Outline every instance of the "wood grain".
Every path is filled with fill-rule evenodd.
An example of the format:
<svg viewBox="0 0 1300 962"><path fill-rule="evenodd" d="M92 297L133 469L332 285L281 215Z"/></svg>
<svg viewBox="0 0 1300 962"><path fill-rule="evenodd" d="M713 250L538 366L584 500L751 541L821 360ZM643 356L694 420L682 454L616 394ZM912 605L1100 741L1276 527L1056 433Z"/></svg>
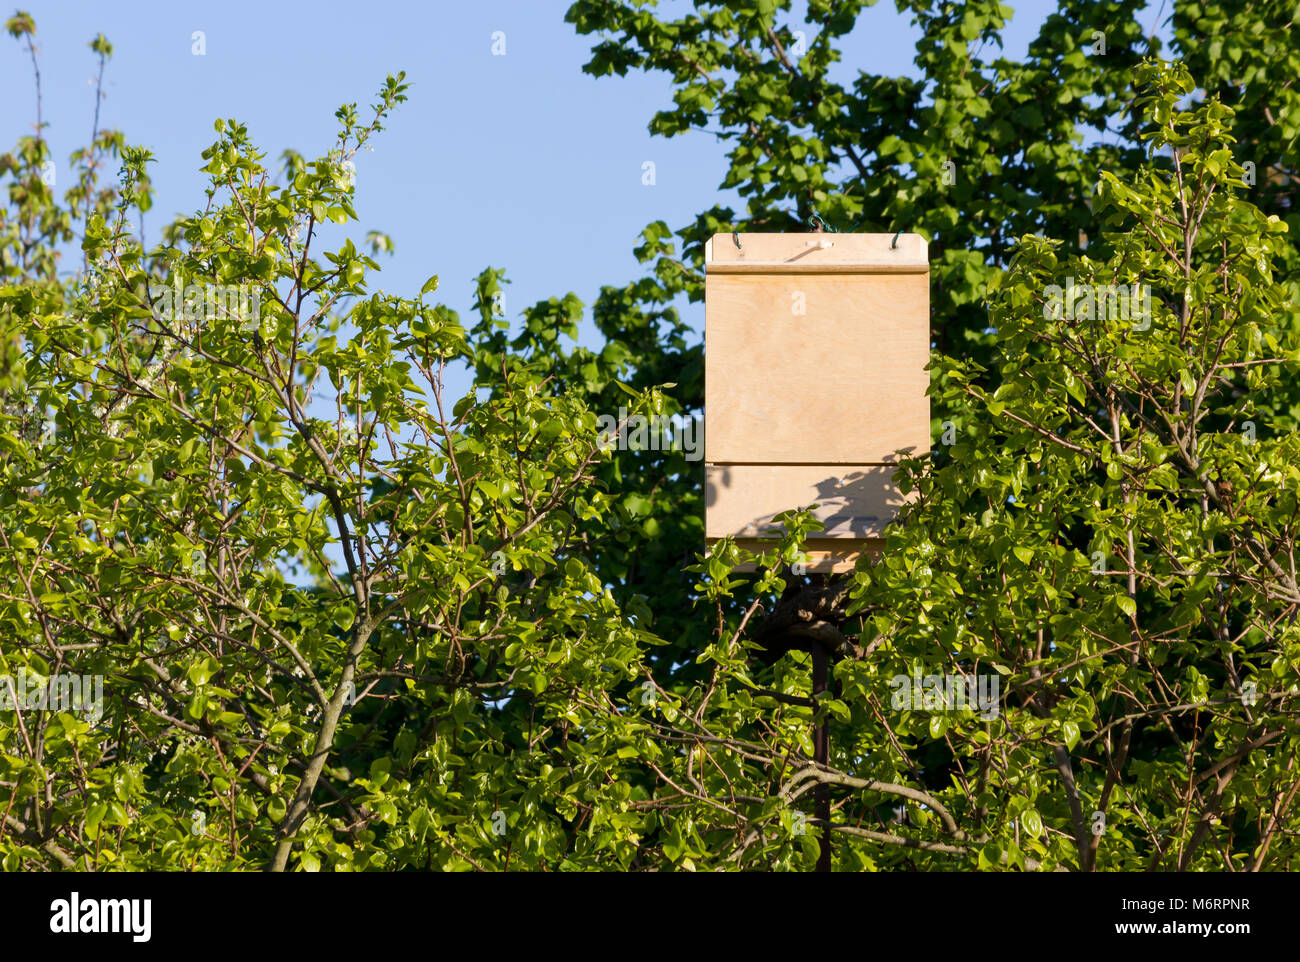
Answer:
<svg viewBox="0 0 1300 962"><path fill-rule="evenodd" d="M806 573L840 573L853 570L859 558L864 554L873 559L878 558L884 551L884 541L879 539L868 539L860 541L838 543L809 541L805 544L804 562L807 568ZM756 539L736 539L737 545L746 550L757 553L771 548L773 542ZM753 563L739 565L736 570L743 572L752 572L758 569ZM707 541L710 548L716 543L716 538Z"/></svg>
<svg viewBox="0 0 1300 962"><path fill-rule="evenodd" d="M759 537L775 527L772 516L787 510L818 504L813 513L826 527L814 536L820 539L858 539L882 537L885 525L895 518L904 500L891 480L896 465L706 465L706 537Z"/></svg>
<svg viewBox="0 0 1300 962"><path fill-rule="evenodd" d="M865 272L888 272L890 268L914 271L928 271L928 247L920 235L909 233L898 234L896 247L893 234L837 233L784 234L780 233L740 233L738 247L731 234L715 234L706 245L706 271L724 271L744 266L777 264L787 266L793 271L811 267L842 266Z"/></svg>
<svg viewBox="0 0 1300 962"><path fill-rule="evenodd" d="M817 503L814 513L827 527L807 543L811 570L840 571L852 568L861 552L879 553L885 526L896 517L903 500L891 478L900 457L929 450L929 286L927 245L917 235L847 234L794 234L715 235L707 244L705 386L706 540L730 536L747 545L771 530L774 514Z"/></svg>
<svg viewBox="0 0 1300 962"><path fill-rule="evenodd" d="M706 282L706 460L715 463L884 463L898 460L897 449L917 454L929 449L928 362L929 358L928 275L723 275L709 275Z"/></svg>

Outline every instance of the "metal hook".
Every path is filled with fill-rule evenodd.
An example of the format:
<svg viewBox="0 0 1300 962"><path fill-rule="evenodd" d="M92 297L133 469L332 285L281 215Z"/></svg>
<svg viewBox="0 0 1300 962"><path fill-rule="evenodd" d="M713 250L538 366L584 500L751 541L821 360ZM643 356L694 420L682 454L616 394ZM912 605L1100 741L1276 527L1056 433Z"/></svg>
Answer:
<svg viewBox="0 0 1300 962"><path fill-rule="evenodd" d="M733 230L733 240L737 248L743 250L737 231Z"/></svg>
<svg viewBox="0 0 1300 962"><path fill-rule="evenodd" d="M903 231L900 229L895 235L891 243L891 250L896 249L897 247L897 242L899 237Z"/></svg>

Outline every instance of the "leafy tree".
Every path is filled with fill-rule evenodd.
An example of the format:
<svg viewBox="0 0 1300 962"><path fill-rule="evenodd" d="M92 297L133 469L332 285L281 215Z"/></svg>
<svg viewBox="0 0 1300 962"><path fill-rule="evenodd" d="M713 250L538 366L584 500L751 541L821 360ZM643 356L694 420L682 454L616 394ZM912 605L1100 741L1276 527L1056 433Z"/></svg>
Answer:
<svg viewBox="0 0 1300 962"><path fill-rule="evenodd" d="M986 300L1026 232L1059 240L1063 254L1085 254L1098 231L1094 197L1103 172L1135 172L1147 161L1131 84L1140 59L1161 49L1146 3L1062 1L1039 29L1022 61L1004 55L1001 37L1012 7L988 0L936 4L898 0L895 7L917 27L916 78L845 69L843 47L869 3L859 0L810 0L803 22L792 21L790 0L704 0L678 18L662 17L644 0L576 0L566 16L580 33L595 37L586 71L597 77L651 70L672 79L674 102L652 118L649 130L664 137L708 134L729 144L728 165L718 187L737 191L745 209L713 206L674 231L661 221L648 225L637 253L652 269L627 286L605 288L593 308L597 326L617 352L608 368L643 388L674 381L673 402L689 413L703 407L702 345L685 339L677 305L703 302L703 243L715 233L742 230L914 231L927 238L931 260L932 341L939 353L972 358L988 369L982 384L995 390L998 379ZM1216 96L1237 111L1233 157L1252 171L1248 197L1267 215L1276 214L1290 226L1278 265L1280 282L1300 290L1295 148L1300 129L1300 47L1293 3L1272 0L1247 6L1172 2L1172 47L1202 86L1188 98ZM660 631L685 641L680 657L698 644L689 596L660 589L674 581L681 556L697 550L700 534L689 520L701 514L702 472L642 460L620 462L622 490L636 492L656 530L633 549L619 542L597 552L596 565L609 581L627 585L620 597L653 596ZM1300 387L1282 384L1275 396L1257 399L1276 431L1288 430L1300 415ZM615 409L618 392L589 374L572 382L596 392L598 410ZM961 418L964 410L936 410L932 430L937 442L942 419ZM578 352L570 364L549 362L574 372L589 360ZM1278 321L1295 330L1294 317Z"/></svg>
<svg viewBox="0 0 1300 962"><path fill-rule="evenodd" d="M126 218L144 203L146 150L123 146L120 185L95 196L80 233L70 220L82 194L56 199L39 176L48 150L39 131L3 162L11 179L0 315L8 344L0 512L5 681L11 698L66 674L105 676L103 712L88 715L31 702L3 715L4 864L108 868L298 866L306 869L590 864L631 859L636 818L617 773L641 752L611 698L638 671L644 634L620 612L573 545L574 524L607 514L613 498L594 484L593 467L604 455L590 411L543 390L544 376L524 367L509 373L494 401L444 396L444 369L474 353L454 313L427 300L436 278L414 299L370 292L367 276L379 266L350 242L319 252L318 225L353 221L351 157L406 97L402 75L388 78L367 123L353 104L340 108L337 149L307 164L291 156L279 187L241 123L217 120L217 140L204 152L210 184L205 208L171 225L162 244L146 252ZM58 245L77 236L88 265L69 283L57 278ZM31 20L18 17L9 28L29 39Z"/></svg>
<svg viewBox="0 0 1300 962"><path fill-rule="evenodd" d="M974 398L977 412L942 468L909 467L920 501L892 536L884 563L858 576L855 595L871 616L872 660L855 663L843 678L869 705L890 674L997 672L1005 688L1003 727L943 714L880 712L897 754L872 753L881 779L917 775L935 790L958 787L951 807L968 834L988 833L979 864L1030 858L1071 867L1212 869L1292 866L1286 799L1295 788L1298 590L1294 565L1300 449L1294 430L1272 432L1256 406L1286 388L1300 360L1300 339L1276 329L1297 307L1275 272L1286 251L1287 224L1242 200L1241 169L1231 158L1230 110L1213 99L1186 114L1174 108L1194 87L1186 69L1140 68L1142 133L1154 152L1172 148L1178 158L1172 173L1153 165L1128 184L1106 171L1096 210L1105 230L1086 256L1062 256L1060 243L1026 236L991 300L1000 387L986 392L974 361L944 358L936 363L936 404L954 408ZM1068 275L1087 285L1150 285L1153 314L1106 318L1087 304L1072 312L1042 295ZM851 727L858 751L871 751L866 718Z"/></svg>
<svg viewBox="0 0 1300 962"><path fill-rule="evenodd" d="M502 271L481 274L473 326L431 299L435 277L413 298L372 289L377 263L349 241L320 252L318 225L355 220L350 158L406 97L402 75L387 79L368 118L345 104L334 151L310 161L288 153L281 183L241 123L217 120L205 204L146 250L129 219L148 208L147 152L107 133L74 160L85 172L60 201L43 178L43 124L0 162L10 193L0 220L0 675L35 685L69 674L105 676L102 713L0 706L0 855L6 868L543 869L810 868L828 831L837 868L1280 868L1294 863L1297 455L1289 407L1296 364L1294 250L1287 223L1244 186L1231 135L1235 110L1213 96L1190 108L1187 68L1142 63L1123 149L1075 145L1076 110L1119 109L1129 83L1067 56L1081 93L1055 114L1022 70L996 69L1037 104L1081 188L1102 180L1086 219L1065 195L1038 223L1030 193L1003 195L983 219L957 205L954 226L985 240L936 242L935 413L959 423L957 444L903 465L902 482L917 492L882 561L821 589L839 644L832 689L812 698L809 651L769 647L776 598L801 586L779 567L815 523L796 511L756 576L736 576L734 545L701 559L699 480L681 452L610 451L597 415L698 409L702 360L674 302L702 296L698 242L734 216L716 209L679 234L690 253L677 256L667 227L652 224L639 251L652 275L602 293L593 313L608 341L599 352L561 346L582 311L573 295L535 305L514 337L494 314ZM739 46L793 49L769 2L751 13L706 3L710 25L665 25L623 3L575 4L570 16L594 31L621 17L665 58L679 41L714 80L680 97L678 123L697 125L717 101L751 141L737 146L735 183L756 191L751 223L798 227L774 212L797 166L781 160L798 140L780 124L816 115L824 125L807 209L848 222L895 202L869 178L829 190L881 96L830 92L824 69L861 5L813 2L824 71L816 83L740 58ZM997 676L1003 693L995 717L891 704L891 681L913 673ZM1047 292L1068 275L1082 284L1151 286L1151 324L1056 305ZM925 69L960 78L953 30L995 40L999 11L926 20ZM924 138L947 109L908 86L899 95ZM476 389L457 399L442 390L447 367L472 364ZM640 39L598 49L594 63L633 65ZM813 729L830 724L830 764L814 764ZM819 825L808 801L824 790L834 799L830 825ZM951 137L994 136L953 113ZM7 27L29 50L34 24L21 13ZM75 241L82 266L68 278L55 269ZM118 183L101 185L98 166L119 156ZM1041 44L1042 85L1063 68ZM914 212L943 205L923 186Z"/></svg>

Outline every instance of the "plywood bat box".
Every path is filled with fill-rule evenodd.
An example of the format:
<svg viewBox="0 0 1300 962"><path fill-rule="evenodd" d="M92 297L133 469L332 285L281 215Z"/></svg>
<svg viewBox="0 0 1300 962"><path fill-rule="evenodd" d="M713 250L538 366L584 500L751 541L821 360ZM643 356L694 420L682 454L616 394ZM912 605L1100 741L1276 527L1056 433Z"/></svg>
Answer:
<svg viewBox="0 0 1300 962"><path fill-rule="evenodd" d="M884 529L903 501L891 478L901 453L914 456L929 449L929 273L927 244L918 234L813 234L717 234L706 245L705 450L706 472L706 537L710 544L727 535L750 547L774 532L773 516L785 510L819 504L814 513L825 524L806 544L810 571L851 569L861 553L881 550Z"/></svg>

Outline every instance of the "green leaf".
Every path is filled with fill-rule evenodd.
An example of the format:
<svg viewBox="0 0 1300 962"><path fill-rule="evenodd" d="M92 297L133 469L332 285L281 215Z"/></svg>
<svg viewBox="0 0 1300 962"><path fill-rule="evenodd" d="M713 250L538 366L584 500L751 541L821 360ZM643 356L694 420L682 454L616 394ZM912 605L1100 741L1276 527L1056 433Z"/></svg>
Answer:
<svg viewBox="0 0 1300 962"><path fill-rule="evenodd" d="M1020 824L1022 829L1029 835L1034 838L1038 838L1042 836L1043 832L1043 824L1041 816L1035 809L1028 809L1020 817Z"/></svg>
<svg viewBox="0 0 1300 962"><path fill-rule="evenodd" d="M212 676L219 663L214 660L206 658L193 664L187 671L187 676L193 685L199 687L206 685Z"/></svg>
<svg viewBox="0 0 1300 962"><path fill-rule="evenodd" d="M1081 738L1080 727L1076 722L1070 721L1062 724L1062 730L1065 740L1067 749L1073 750Z"/></svg>

